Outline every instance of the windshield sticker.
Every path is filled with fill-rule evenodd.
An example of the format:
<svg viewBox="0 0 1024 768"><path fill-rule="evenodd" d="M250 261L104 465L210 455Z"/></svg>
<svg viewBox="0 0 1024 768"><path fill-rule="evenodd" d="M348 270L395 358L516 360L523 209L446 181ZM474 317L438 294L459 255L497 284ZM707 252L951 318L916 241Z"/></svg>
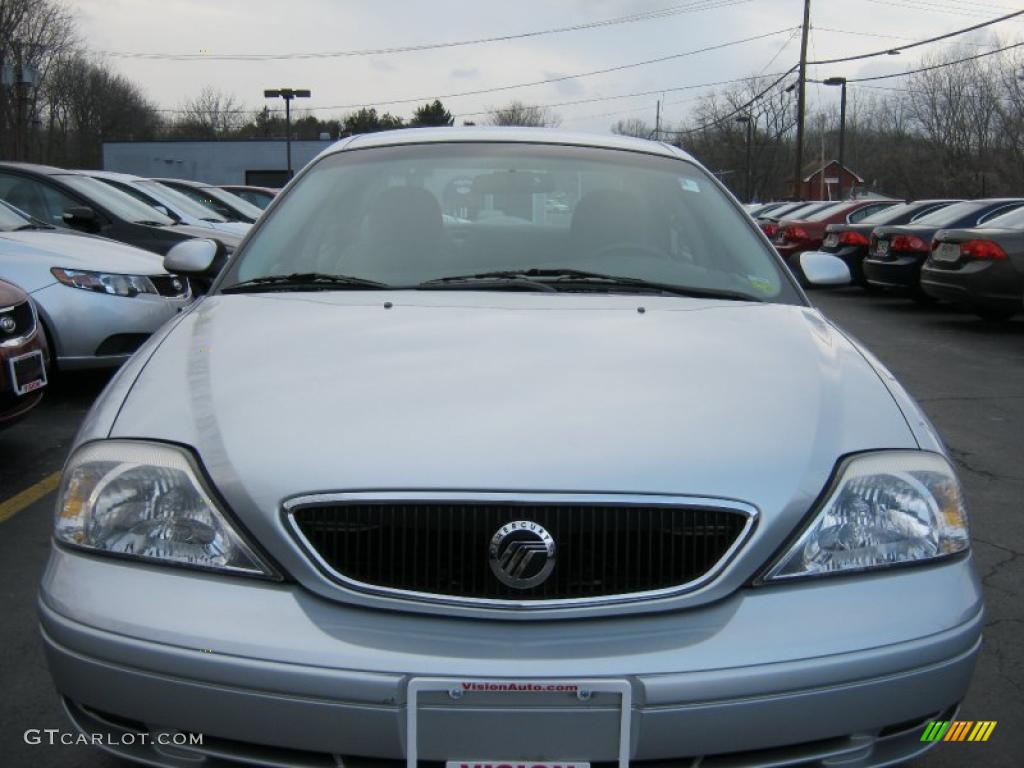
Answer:
<svg viewBox="0 0 1024 768"><path fill-rule="evenodd" d="M748 275L748 281L755 290L763 294L769 295L774 292L774 287L771 281L758 276Z"/></svg>
<svg viewBox="0 0 1024 768"><path fill-rule="evenodd" d="M684 178L680 180L681 188L686 191L695 192L700 192L700 187L697 181L692 179Z"/></svg>

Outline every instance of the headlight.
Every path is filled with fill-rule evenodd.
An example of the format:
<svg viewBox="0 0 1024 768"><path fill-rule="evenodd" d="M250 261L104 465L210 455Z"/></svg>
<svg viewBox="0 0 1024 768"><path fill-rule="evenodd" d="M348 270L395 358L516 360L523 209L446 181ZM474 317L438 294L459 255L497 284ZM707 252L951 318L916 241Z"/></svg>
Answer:
<svg viewBox="0 0 1024 768"><path fill-rule="evenodd" d="M930 560L966 551L969 546L968 524L958 480L946 459L937 454L912 451L888 451L861 455L848 460L840 469L838 479L813 521L789 550L768 572L766 580L870 569L904 563Z"/></svg>
<svg viewBox="0 0 1024 768"><path fill-rule="evenodd" d="M63 475L57 504L55 534L59 541L99 552L112 553L146 560L233 572L273 576L273 572L243 539L211 497L189 453L170 445L133 441L108 440L86 444L71 457Z"/></svg>
<svg viewBox="0 0 1024 768"><path fill-rule="evenodd" d="M125 297L132 297L143 293L158 294L157 290L146 276L116 274L59 268L52 268L51 272L58 281L67 286Z"/></svg>

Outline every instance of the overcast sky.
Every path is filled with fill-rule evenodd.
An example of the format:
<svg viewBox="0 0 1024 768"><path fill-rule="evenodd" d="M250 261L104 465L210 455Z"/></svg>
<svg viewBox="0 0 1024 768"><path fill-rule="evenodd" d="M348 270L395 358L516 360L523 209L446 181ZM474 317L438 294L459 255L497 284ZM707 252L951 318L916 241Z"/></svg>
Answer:
<svg viewBox="0 0 1024 768"><path fill-rule="evenodd" d="M312 89L313 97L303 105L314 108L369 103L407 118L416 103L380 104L384 101L459 93L598 70L714 46L800 25L803 0L344 0L66 0L77 15L83 39L93 51L186 54L267 54L358 50L460 40L533 31L615 18L634 13L679 6L717 6L652 20L516 40L436 50L337 58L267 61L143 60L107 55L109 64L138 83L161 108L176 108L207 84L232 94L247 106L262 107L262 89L286 86ZM547 104L668 88L784 71L799 59L799 33L787 32L714 51L619 71L501 92L442 99L459 121L484 119L477 113L518 98L528 103ZM813 0L810 60L874 51L901 42L923 38L977 23L1024 7L1022 0ZM605 132L619 118L640 117L653 124L656 95L553 107L565 128ZM810 76L885 74L916 66L923 54L950 46L934 45L898 56L820 68ZM684 118L701 89L665 93L664 119L670 122ZM1003 44L1024 38L1024 25L1017 19L993 27ZM966 37L978 52L994 38L988 30ZM810 99L835 99L835 89L809 86ZM342 115L347 109L322 109L318 116ZM880 85L899 85L899 80L885 80Z"/></svg>

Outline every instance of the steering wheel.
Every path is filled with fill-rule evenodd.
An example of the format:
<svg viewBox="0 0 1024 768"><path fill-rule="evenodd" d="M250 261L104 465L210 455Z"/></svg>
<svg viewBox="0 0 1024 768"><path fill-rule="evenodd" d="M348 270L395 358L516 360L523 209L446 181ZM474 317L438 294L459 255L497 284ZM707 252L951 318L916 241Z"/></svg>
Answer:
<svg viewBox="0 0 1024 768"><path fill-rule="evenodd" d="M606 257L613 254L629 252L638 253L642 253L655 259L663 261L671 260L669 254L665 252L644 244L633 242L617 242L604 245L591 255L594 258Z"/></svg>

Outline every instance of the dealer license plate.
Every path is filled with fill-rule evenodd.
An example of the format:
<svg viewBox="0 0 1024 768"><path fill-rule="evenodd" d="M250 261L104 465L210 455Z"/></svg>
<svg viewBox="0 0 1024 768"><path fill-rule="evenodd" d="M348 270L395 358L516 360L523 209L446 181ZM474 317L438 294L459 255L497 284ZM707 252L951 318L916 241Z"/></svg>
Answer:
<svg viewBox="0 0 1024 768"><path fill-rule="evenodd" d="M590 768L590 762L569 761L553 762L542 762L514 760L501 761L497 760L479 761L454 761L448 760L445 768Z"/></svg>
<svg viewBox="0 0 1024 768"><path fill-rule="evenodd" d="M935 251L933 256L936 261L949 262L954 262L959 260L960 256L960 245L956 243L941 243Z"/></svg>
<svg viewBox="0 0 1024 768"><path fill-rule="evenodd" d="M887 255L889 251L889 240L878 240L876 244L875 252L877 256L881 256L883 257Z"/></svg>
<svg viewBox="0 0 1024 768"><path fill-rule="evenodd" d="M37 350L8 360L11 379L13 383L13 388L16 395L23 395L39 389L45 386L47 382L44 360L42 352Z"/></svg>
<svg viewBox="0 0 1024 768"><path fill-rule="evenodd" d="M833 233L826 236L823 242L823 246L829 248L833 248L837 246L839 242L838 234Z"/></svg>

